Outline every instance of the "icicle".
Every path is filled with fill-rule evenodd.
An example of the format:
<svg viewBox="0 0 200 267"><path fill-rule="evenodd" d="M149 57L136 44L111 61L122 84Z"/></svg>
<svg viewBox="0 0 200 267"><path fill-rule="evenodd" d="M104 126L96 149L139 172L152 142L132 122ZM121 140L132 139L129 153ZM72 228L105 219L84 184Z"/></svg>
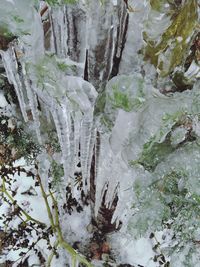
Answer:
<svg viewBox="0 0 200 267"><path fill-rule="evenodd" d="M118 195L118 193L120 182L119 178L120 178L119 176L115 176L115 173L111 175L113 175L113 179L111 176L110 183L108 180L108 187L105 198L105 203L106 207L110 209L116 196Z"/></svg>
<svg viewBox="0 0 200 267"><path fill-rule="evenodd" d="M127 211L131 209L133 201L134 195L132 189L134 178L135 175L134 174L131 170L126 167L127 168L122 168L123 172L121 172L122 180L120 180L120 187L118 191L117 190L118 202L114 212L111 223L118 222L119 224L119 220L120 220L124 221Z"/></svg>
<svg viewBox="0 0 200 267"><path fill-rule="evenodd" d="M17 95L21 111L25 122L29 121L28 120L27 114L26 111L26 106L23 92L22 87L21 81L20 80L18 72L17 74L18 68L18 66L15 54L14 47L11 46L6 52L0 51L3 61L6 72L7 77L10 83L13 84Z"/></svg>
<svg viewBox="0 0 200 267"><path fill-rule="evenodd" d="M95 177L97 177L97 172L99 164L100 152L101 137L100 133L96 130L95 146L95 152L94 150L95 156Z"/></svg>
<svg viewBox="0 0 200 267"><path fill-rule="evenodd" d="M89 68L88 71L89 81L91 81L97 89L98 89L101 82L105 82L109 77L111 72L114 53L115 48L115 44L117 33L117 25L116 20L117 14L116 9L111 1L106 1L102 7L99 1L93 1L90 5L90 10L88 14L88 24L90 31L88 31L88 64ZM101 23L98 22L101 21Z"/></svg>
<svg viewBox="0 0 200 267"><path fill-rule="evenodd" d="M50 112L47 106L45 104L43 107L42 105L42 110L43 110L48 123L50 124L52 122L51 119Z"/></svg>
<svg viewBox="0 0 200 267"><path fill-rule="evenodd" d="M90 146L89 149L88 158L88 162L87 171L88 169L87 178L91 177L90 176L90 171L92 159L93 154L95 153L94 149L96 140L97 133L96 132L96 128L94 128L94 125L91 130Z"/></svg>
<svg viewBox="0 0 200 267"><path fill-rule="evenodd" d="M71 255L67 253L67 260L68 266L71 266L69 267L73 266L74 259Z"/></svg>
<svg viewBox="0 0 200 267"><path fill-rule="evenodd" d="M83 120L81 126L81 139L80 137L81 143L80 142L81 152L80 150L81 158L81 165L83 182L83 186L84 188L87 183L88 175L88 166L90 165L89 158L90 160L89 156L92 153L93 149L90 145L91 139L91 135L93 123L93 116L92 111L89 111L85 114L84 115Z"/></svg>
<svg viewBox="0 0 200 267"><path fill-rule="evenodd" d="M48 156L45 152L44 152L39 155L38 154L37 161L39 162L38 167L39 165L39 174L41 178L42 183L45 191L49 190L48 189L48 182L49 176L50 162L51 162Z"/></svg>
<svg viewBox="0 0 200 267"><path fill-rule="evenodd" d="M80 128L82 116L80 112L75 112L74 119L74 152L75 158L74 162L74 166L75 168L78 163L78 155L79 151L80 137Z"/></svg>
<svg viewBox="0 0 200 267"><path fill-rule="evenodd" d="M64 128L63 122L60 121L61 113L56 111L54 112L53 113L53 117L57 132L62 153L62 160L64 171L65 180L69 183L70 183L69 167L69 163L68 160L70 155L69 152L70 150L65 148L68 147L69 149L69 135L65 136L64 132L65 130L65 126ZM67 130L68 132L68 129Z"/></svg>
<svg viewBox="0 0 200 267"><path fill-rule="evenodd" d="M148 8L144 5L146 5L145 1L137 1L136 0L137 4L136 6L135 1L131 0L129 0L129 6L133 7L139 11L137 12L130 12L129 15L128 23L127 28L126 41L121 60L119 68L119 73L132 73L133 71L137 71L140 65L141 64L137 64L141 61L140 60L138 53L139 49L144 45L144 42L142 37L143 23L147 16L148 10Z"/></svg>
<svg viewBox="0 0 200 267"><path fill-rule="evenodd" d="M114 153L110 145L110 135L105 133L100 136L100 151L96 158L98 158L97 166L96 183L95 208L94 207L95 212L95 216L97 217L99 209L101 205L104 194L105 196L104 201L104 205L109 209L111 208L114 200L117 195L118 200L113 216L112 223L114 223L117 219L122 217L125 207L130 204L130 200L132 195L132 190L128 191L127 192L127 188L131 188L133 182L134 176L131 169L126 164L121 157L121 153ZM123 199L123 201L120 200Z"/></svg>
<svg viewBox="0 0 200 267"><path fill-rule="evenodd" d="M123 38L125 37L126 23L128 15L127 8L126 9L126 4L124 3L123 2L121 8L120 6L120 11L121 15L119 19L119 31L117 43L116 57L119 58L120 58L122 50L123 42Z"/></svg>
<svg viewBox="0 0 200 267"><path fill-rule="evenodd" d="M54 110L53 108L52 112L51 110L58 136L61 147L63 159L63 164L65 176L65 178L69 184L71 182L70 177L72 170L72 163L71 165L73 155L71 153L71 144L70 140L71 126L71 120L70 115L66 108L67 107L63 104L62 104L60 109Z"/></svg>
<svg viewBox="0 0 200 267"><path fill-rule="evenodd" d="M65 18L65 14L66 10L65 6L61 7L52 8L50 11L50 18L52 33L52 37L51 48L52 52L57 52L55 53L59 56L57 57L67 57L67 49L68 51L67 44L67 26Z"/></svg>
<svg viewBox="0 0 200 267"><path fill-rule="evenodd" d="M38 140L39 143L42 144L42 141L40 131L40 127L39 114L37 106L37 98L36 94L32 89L30 85L30 81L28 81L27 74L26 72L24 62L22 65L22 69L24 81L25 87L26 85L27 97L28 97L29 103L35 126L35 128Z"/></svg>
<svg viewBox="0 0 200 267"><path fill-rule="evenodd" d="M72 255L69 254L68 263L70 267L79 267L79 263L80 263L77 258L76 256Z"/></svg>
<svg viewBox="0 0 200 267"><path fill-rule="evenodd" d="M49 7L49 19L51 31L50 40L49 48L50 52L54 54L55 52L56 54L56 42L55 38L56 38L55 34L54 25L54 21L52 11L53 13L52 8Z"/></svg>
<svg viewBox="0 0 200 267"><path fill-rule="evenodd" d="M62 17L63 15L62 20L63 22L61 24L61 37L60 35L61 41L61 59L64 56L66 59L68 55L68 46L67 41L68 35L68 31L67 27L68 28L66 16L66 11L67 13L66 9L67 7L65 4L63 7L62 13Z"/></svg>
<svg viewBox="0 0 200 267"><path fill-rule="evenodd" d="M97 216L99 208L100 208L102 201L103 195L105 191L107 188L107 186L105 186L107 183L113 170L112 167L113 155L111 149L109 149L110 147L109 148L108 136L104 135L105 136L101 136L101 144L100 148L99 157L97 168L96 185L95 204L95 216Z"/></svg>

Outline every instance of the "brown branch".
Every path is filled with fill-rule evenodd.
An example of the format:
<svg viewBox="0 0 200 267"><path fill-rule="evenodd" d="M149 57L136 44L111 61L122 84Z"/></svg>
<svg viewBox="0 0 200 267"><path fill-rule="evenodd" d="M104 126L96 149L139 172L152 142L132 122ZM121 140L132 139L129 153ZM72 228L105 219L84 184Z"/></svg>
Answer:
<svg viewBox="0 0 200 267"><path fill-rule="evenodd" d="M46 5L41 9L40 14L41 18L48 9L48 6Z"/></svg>

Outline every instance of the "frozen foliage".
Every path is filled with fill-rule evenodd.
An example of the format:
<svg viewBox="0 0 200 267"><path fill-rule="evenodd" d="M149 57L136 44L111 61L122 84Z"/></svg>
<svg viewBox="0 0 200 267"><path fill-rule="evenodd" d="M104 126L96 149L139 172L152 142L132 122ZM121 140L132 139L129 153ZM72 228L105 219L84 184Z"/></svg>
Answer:
<svg viewBox="0 0 200 267"><path fill-rule="evenodd" d="M163 229L163 222L167 223L172 217L175 221L172 224L172 228L177 234L176 246L182 247L188 237L188 242L196 239L196 231L198 228L198 220L195 220L194 213L198 213L198 201L196 197L199 195L198 187L199 141L198 131L199 105L199 83L196 84L192 91L187 91L183 93L176 93L170 96L164 96L154 90L145 89L145 84L144 79L141 89L138 82L142 77L135 77L131 76L117 77L108 83L108 94L105 109L105 113L102 117L108 127L114 123L111 134L109 138L111 146L116 155L121 155L121 161L125 159L126 165L131 164L134 171L130 174L133 180L135 176L135 183L134 188L135 192L134 211L135 215L130 220L131 232L137 235L143 234L147 231L154 231ZM127 127L123 129L123 122L126 122ZM187 229L185 234L189 237L184 236L183 229ZM131 90L131 86L134 86L134 90ZM123 174L121 175L128 181ZM116 173L120 173L118 169ZM187 222L187 226L183 225Z"/></svg>
<svg viewBox="0 0 200 267"><path fill-rule="evenodd" d="M115 230L122 223L121 233L112 239L114 244L120 236L119 246L113 245L117 252L116 261L123 262L126 256L130 264L143 264L147 267L157 266L152 257L164 257L157 249L171 257L172 267L177 267L176 254L182 252L179 266L190 266L192 261L195 267L199 254L195 252L200 225L197 216L199 212L199 145L200 127L199 82L195 80L199 77L199 38L196 32L198 19L198 0L172 1L145 0L141 1L82 1L56 1L52 0L44 1L4 0L4 9L0 9L0 36L9 43L1 45L0 52L9 82L14 85L23 118L35 130L38 140L41 145L48 141L49 131L56 131L59 144L56 151L44 151L37 158L44 188L48 191L48 183L53 173L60 185L58 199L66 186L71 186L73 196L78 195L74 173L81 172L81 182L85 194L89 193L91 203L91 215L87 206L84 211L86 215L96 220L97 228L102 209L111 211L110 225L114 225ZM80 225L75 212L69 219L60 206L61 224L66 237L74 241L77 236L86 240L87 232L83 230L89 222L81 214ZM120 248L126 245L129 239L159 231L165 232L167 227L171 234L166 242L147 254L143 260L138 259L146 248L141 249L142 243L149 250L149 240L142 238L138 242L134 240L127 244L127 250ZM136 245L135 260L129 255L133 245ZM79 266L73 256L69 266ZM162 258L163 266L168 267L166 260ZM84 234L75 235L76 230ZM66 256L63 251L63 262ZM65 220L70 223L66 227Z"/></svg>

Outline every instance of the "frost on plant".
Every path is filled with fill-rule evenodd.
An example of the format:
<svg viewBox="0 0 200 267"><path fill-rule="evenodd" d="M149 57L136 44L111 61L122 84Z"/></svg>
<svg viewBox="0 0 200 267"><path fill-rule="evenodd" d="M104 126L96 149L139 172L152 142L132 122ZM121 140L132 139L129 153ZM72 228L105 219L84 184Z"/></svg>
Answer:
<svg viewBox="0 0 200 267"><path fill-rule="evenodd" d="M199 0L146 0L142 1L124 0L115 1L53 0L2 0L0 8L0 108L0 171L1 175L0 190L1 194L0 207L0 234L4 240L0 243L1 261L14 266L87 266L132 266L157 267L198 266L200 256L198 250L200 240L199 209L200 193L199 160L200 117L199 68L200 51L199 18ZM37 208L41 204L41 211Z"/></svg>

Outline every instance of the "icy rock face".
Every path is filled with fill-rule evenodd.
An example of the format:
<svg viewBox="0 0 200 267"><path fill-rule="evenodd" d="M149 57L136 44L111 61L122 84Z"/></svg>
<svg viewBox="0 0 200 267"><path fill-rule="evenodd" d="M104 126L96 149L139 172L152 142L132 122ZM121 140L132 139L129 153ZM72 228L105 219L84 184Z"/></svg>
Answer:
<svg viewBox="0 0 200 267"><path fill-rule="evenodd" d="M167 101L168 97L163 96L157 91L139 74L136 73L132 75L122 75L112 79L107 85L106 90L107 93L105 110L103 116L104 120L108 126L112 127L112 133L110 139L110 143L113 151L118 152L124 151L124 158L128 162L129 158L127 158L128 155L131 150L131 140L136 140L137 138L137 142L134 146L133 151L137 154L141 146L145 140L148 140L159 127L159 123L152 114L156 111L153 110L156 102L158 106L161 100L166 103L166 108L168 104ZM148 118L145 118L147 108L149 112ZM160 101L156 99L160 98ZM122 126L126 125L126 127Z"/></svg>

